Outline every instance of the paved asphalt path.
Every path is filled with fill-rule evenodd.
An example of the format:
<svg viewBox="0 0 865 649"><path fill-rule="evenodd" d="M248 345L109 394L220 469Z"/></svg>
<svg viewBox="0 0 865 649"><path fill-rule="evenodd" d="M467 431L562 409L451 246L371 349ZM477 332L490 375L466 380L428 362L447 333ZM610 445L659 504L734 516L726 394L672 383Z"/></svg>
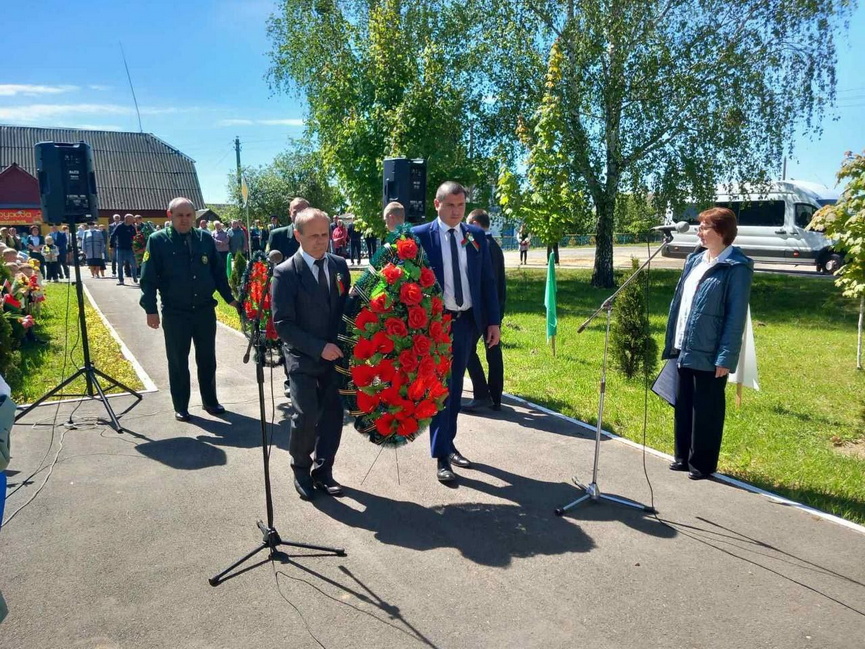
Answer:
<svg viewBox="0 0 865 649"><path fill-rule="evenodd" d="M14 428L9 481L13 490L44 461L52 469L40 471L8 500L6 517L37 496L0 531L0 587L11 611L0 627L2 649L65 648L430 647L743 648L857 648L865 642L865 534L715 481L691 482L651 454L645 460L660 518L607 504L582 506L557 519L552 510L578 496L569 478L590 476L594 444L584 428L513 403L487 417L460 416L459 447L477 466L461 471L458 488L437 484L426 435L399 451L382 451L346 426L335 474L348 488L345 498L302 503L291 488L280 374L273 377L276 427L271 458L276 527L284 538L346 547L345 558L293 550L273 563L266 561L213 589L206 579L261 542L254 522L264 515L258 403L253 367L241 363L245 342L226 328L218 330L219 395L231 412L221 419L204 414L194 395L192 424L172 420L162 335L146 328L135 288L86 279L94 298L159 389L121 417L129 432L118 434L106 426L102 404L87 402L73 414L78 430L50 426L67 418L71 405L41 407ZM642 452L615 440L602 442L599 484L607 491L649 503ZM120 411L133 400L120 396L111 402Z"/></svg>

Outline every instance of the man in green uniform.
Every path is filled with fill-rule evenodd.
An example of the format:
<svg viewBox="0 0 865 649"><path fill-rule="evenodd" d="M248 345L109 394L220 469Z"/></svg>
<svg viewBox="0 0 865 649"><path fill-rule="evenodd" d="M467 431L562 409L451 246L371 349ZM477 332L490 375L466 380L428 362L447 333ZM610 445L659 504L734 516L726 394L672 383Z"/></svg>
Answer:
<svg viewBox="0 0 865 649"><path fill-rule="evenodd" d="M195 209L189 198L174 198L169 205L168 213L172 226L153 233L148 240L140 278L142 293L140 304L146 313L148 326L156 330L160 325L160 317L157 311L157 289L160 295L162 306L162 320L169 371L170 389L177 421L189 421L191 417L188 410L190 395L189 351L194 342L198 380L203 407L206 412L217 415L226 412L217 400L215 380L216 364L215 344L216 324L214 290L231 306L238 307L229 287L223 259L217 254L213 238L206 230L194 229Z"/></svg>

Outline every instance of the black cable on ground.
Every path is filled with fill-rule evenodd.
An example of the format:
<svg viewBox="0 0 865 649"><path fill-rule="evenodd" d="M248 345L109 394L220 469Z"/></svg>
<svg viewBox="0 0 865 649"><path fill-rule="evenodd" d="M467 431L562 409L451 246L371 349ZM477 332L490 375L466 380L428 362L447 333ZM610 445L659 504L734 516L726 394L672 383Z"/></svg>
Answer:
<svg viewBox="0 0 865 649"><path fill-rule="evenodd" d="M644 409L642 439L642 461L644 474L650 493L650 503L651 511L657 519L657 512L654 501L654 490L647 469L647 450L648 402L650 387L650 379L648 366L645 361L649 350L649 342L651 333L650 316L650 279L651 261L649 261L645 270L646 273L644 294L645 298L646 320L649 329L648 334L645 340L643 370L644 368ZM651 257L651 247L650 242L647 238L647 255Z"/></svg>
<svg viewBox="0 0 865 649"><path fill-rule="evenodd" d="M36 469L28 476L22 479L19 485L4 497L8 499L29 483L28 482L45 468L44 463L54 443L55 435L61 400L57 400L51 427L51 437L47 448ZM63 363L60 375L65 380L66 367L71 355L67 348L69 324L69 309L71 290L71 284L67 283L64 331L63 354ZM54 459L49 467L49 472L42 484L30 498L3 521L2 526L6 525L40 493L48 481L59 456L64 436L66 431L64 430L60 438L60 447ZM31 425L31 431L41 423L37 422Z"/></svg>

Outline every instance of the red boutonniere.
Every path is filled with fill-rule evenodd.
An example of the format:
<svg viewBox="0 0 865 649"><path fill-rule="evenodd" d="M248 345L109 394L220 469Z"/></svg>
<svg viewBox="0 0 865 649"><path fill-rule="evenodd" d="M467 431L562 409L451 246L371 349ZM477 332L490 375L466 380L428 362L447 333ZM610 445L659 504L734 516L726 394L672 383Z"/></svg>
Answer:
<svg viewBox="0 0 865 649"><path fill-rule="evenodd" d="M347 292L347 287L344 276L339 273L336 276L336 281L339 294L340 297L345 296Z"/></svg>
<svg viewBox="0 0 865 649"><path fill-rule="evenodd" d="M476 251L479 251L480 246L479 245L474 238L473 234L469 231L466 236L461 243L462 246L466 246L469 242L472 244Z"/></svg>

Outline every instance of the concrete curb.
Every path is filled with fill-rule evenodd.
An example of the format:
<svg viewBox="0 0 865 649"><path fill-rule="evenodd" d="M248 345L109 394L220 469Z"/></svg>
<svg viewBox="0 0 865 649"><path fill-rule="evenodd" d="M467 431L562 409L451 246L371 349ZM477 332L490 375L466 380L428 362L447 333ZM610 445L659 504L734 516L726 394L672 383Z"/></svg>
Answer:
<svg viewBox="0 0 865 649"><path fill-rule="evenodd" d="M132 366L136 374L144 385L144 389L137 391L141 394L158 392L158 388L132 353L103 313L85 284L82 281L82 289L90 305L96 312L114 340L118 343L122 355ZM68 399L52 400L40 405L52 405L83 402L91 400L91 397L78 397ZM117 394L106 394L107 399L127 396L127 392ZM25 409L32 404L20 404L17 409Z"/></svg>

